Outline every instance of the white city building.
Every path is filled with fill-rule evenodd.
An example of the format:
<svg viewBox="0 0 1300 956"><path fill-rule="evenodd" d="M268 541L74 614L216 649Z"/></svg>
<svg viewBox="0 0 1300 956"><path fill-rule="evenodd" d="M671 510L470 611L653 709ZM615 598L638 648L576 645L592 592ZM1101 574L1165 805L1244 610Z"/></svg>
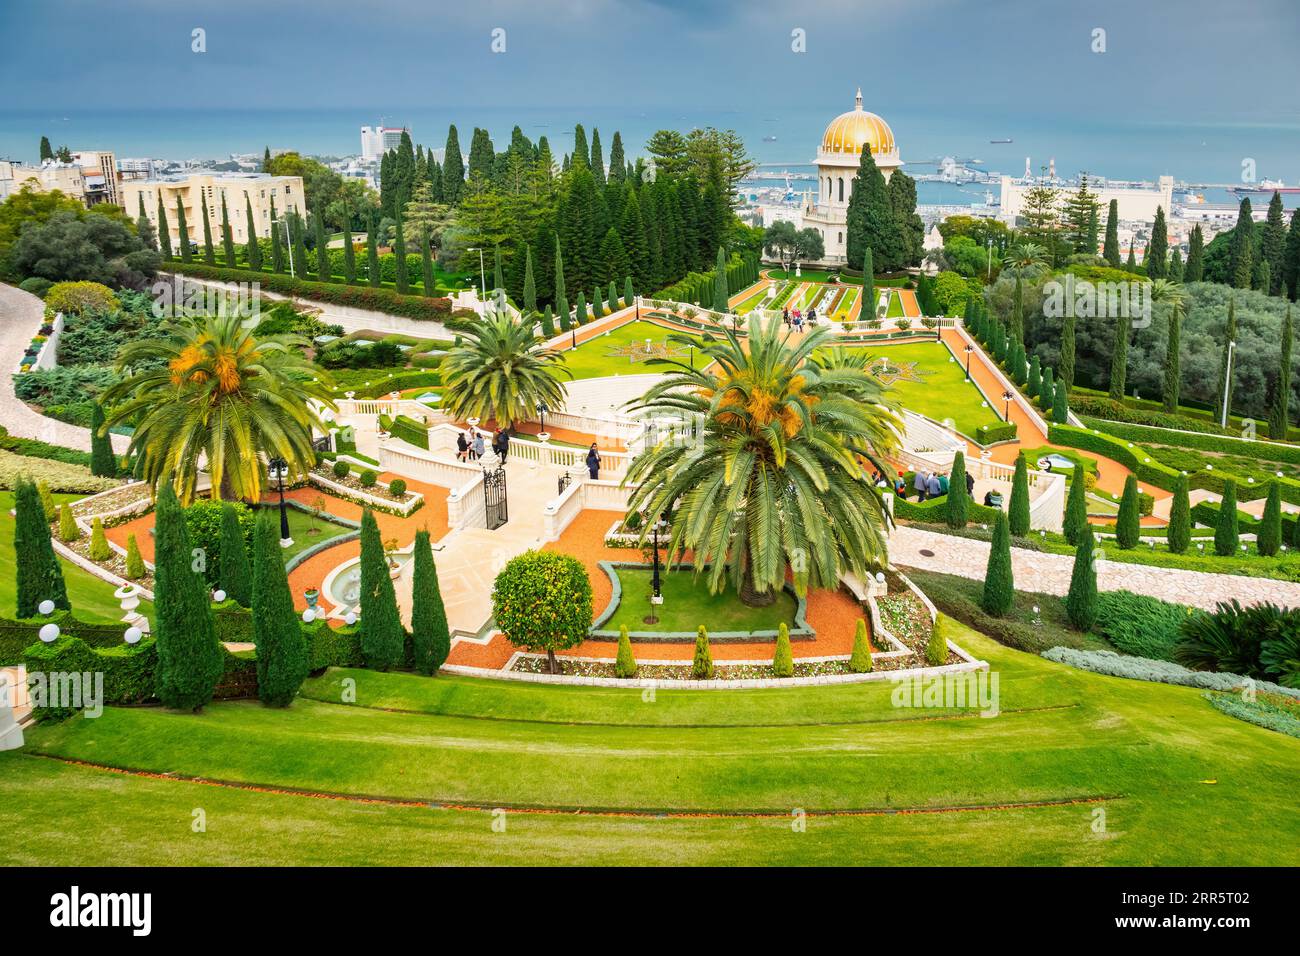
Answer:
<svg viewBox="0 0 1300 956"><path fill-rule="evenodd" d="M378 163L385 152L398 148L403 132L409 133L409 129L404 127L361 126L361 153L363 161Z"/></svg>

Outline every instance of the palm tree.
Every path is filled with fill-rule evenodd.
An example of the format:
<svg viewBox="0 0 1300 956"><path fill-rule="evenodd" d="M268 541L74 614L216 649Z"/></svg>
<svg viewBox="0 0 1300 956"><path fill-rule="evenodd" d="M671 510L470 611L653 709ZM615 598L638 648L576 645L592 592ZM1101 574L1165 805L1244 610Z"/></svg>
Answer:
<svg viewBox="0 0 1300 956"><path fill-rule="evenodd" d="M1181 323L1186 314L1187 296L1181 284L1167 279L1156 279L1151 283L1150 296L1152 304L1164 302L1170 306L1163 388L1163 406L1166 413L1175 414L1178 410L1180 387L1180 351Z"/></svg>
<svg viewBox="0 0 1300 956"><path fill-rule="evenodd" d="M796 337L777 319L764 321L751 314L744 345L736 332L723 328L721 337L710 335L700 347L711 370L691 368L676 359L661 362L676 367L648 391L637 408L652 415L672 417L697 426L690 442L663 441L633 461L624 483L636 486L627 509L653 516L671 515L668 553L693 550L695 571L715 594L730 583L749 606L772 603L790 571L799 594L809 587L836 587L842 570L860 574L885 562L885 513L881 497L863 468L865 458L886 475L891 473L885 459L897 448L902 426L861 354L837 349L814 355L831 335L824 327ZM669 336L683 347L692 343L685 335Z"/></svg>
<svg viewBox="0 0 1300 956"><path fill-rule="evenodd" d="M1026 242L1010 247L1003 259L1004 268L1013 269L1018 276L1035 267L1046 265L1046 249L1042 246L1032 242Z"/></svg>
<svg viewBox="0 0 1300 956"><path fill-rule="evenodd" d="M456 418L494 419L499 425L506 426L525 418L542 402L552 408L562 407L566 395L557 376L561 373L572 377L560 353L546 349L531 320L516 319L505 311L489 310L482 320L458 325L455 330L462 336L462 344L450 349L441 366L444 389L443 407Z"/></svg>
<svg viewBox="0 0 1300 956"><path fill-rule="evenodd" d="M114 405L103 428L124 422L136 423L129 451L142 457L142 477L155 487L169 476L183 504L193 500L201 465L210 473L214 497L260 500L266 459L280 458L287 462L291 473L304 473L314 465L313 428L325 430L317 411L334 405L328 393L328 377L305 356L306 339L292 335L255 336L239 316L180 317L164 330L165 336L127 344L116 365L125 376L104 393L105 404Z"/></svg>

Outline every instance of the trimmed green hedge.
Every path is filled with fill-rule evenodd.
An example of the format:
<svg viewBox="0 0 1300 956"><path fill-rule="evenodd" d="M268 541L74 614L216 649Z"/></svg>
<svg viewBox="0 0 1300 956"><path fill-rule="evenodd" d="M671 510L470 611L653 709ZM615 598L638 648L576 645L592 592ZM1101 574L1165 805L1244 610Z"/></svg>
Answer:
<svg viewBox="0 0 1300 956"><path fill-rule="evenodd" d="M1249 440L1201 432L1189 432L1148 425L1110 421L1096 418L1083 418L1086 424L1113 436L1134 441L1142 441L1182 448L1227 454L1251 456L1267 461L1300 465L1300 445L1259 440Z"/></svg>
<svg viewBox="0 0 1300 956"><path fill-rule="evenodd" d="M46 617L27 619L10 619L0 618L0 666L12 666L22 662L25 650L38 640L38 633L41 626L47 623L55 623L60 627L61 635L80 639L90 646L98 648L122 645L125 625L119 622L98 621L88 622L76 617L75 612L57 611Z"/></svg>
<svg viewBox="0 0 1300 956"><path fill-rule="evenodd" d="M1218 425L1208 421L1187 416L1173 415L1159 411L1131 407L1104 396L1086 394L1079 389L1071 393L1069 403L1072 410L1081 417L1094 417L1109 422L1188 430L1213 434L1223 434L1223 430Z"/></svg>
<svg viewBox="0 0 1300 956"><path fill-rule="evenodd" d="M1016 423L1003 421L996 424L986 424L977 428L973 437L978 444L985 446L1000 442L1013 440L1017 437L1018 431Z"/></svg>
<svg viewBox="0 0 1300 956"><path fill-rule="evenodd" d="M33 439L11 436L6 428L0 425L0 449L22 456L46 459L89 467L91 463L91 456L89 452L64 447Z"/></svg>
<svg viewBox="0 0 1300 956"><path fill-rule="evenodd" d="M323 282L301 279L281 274L247 269L235 269L175 261L163 263L163 270L212 281L241 283L257 282L262 290L343 306L365 309L418 320L443 321L451 315L451 300L447 298L402 295L392 290L361 285L348 285L341 282Z"/></svg>
<svg viewBox="0 0 1300 956"><path fill-rule="evenodd" d="M303 627L308 640L310 669L315 672L331 666L344 667L363 667L359 625L346 626L338 629L332 628L325 621L317 621Z"/></svg>
<svg viewBox="0 0 1300 956"><path fill-rule="evenodd" d="M897 518L905 520L936 524L945 522L947 495L930 498L923 502L915 502L896 496L894 500L894 513ZM973 500L969 503L968 518L969 523L993 525L1001 509L985 506Z"/></svg>
<svg viewBox="0 0 1300 956"><path fill-rule="evenodd" d="M422 448L428 450L428 426L420 423L406 415L398 415L390 422L391 434L395 437Z"/></svg>
<svg viewBox="0 0 1300 956"><path fill-rule="evenodd" d="M1211 528L1216 527L1221 508L1218 502L1202 501L1190 508L1190 516L1193 523L1207 526ZM1238 510L1238 526L1240 534L1257 534L1262 520L1249 513ZM1295 527L1298 517L1283 512L1281 516L1282 540L1288 543L1294 540Z"/></svg>

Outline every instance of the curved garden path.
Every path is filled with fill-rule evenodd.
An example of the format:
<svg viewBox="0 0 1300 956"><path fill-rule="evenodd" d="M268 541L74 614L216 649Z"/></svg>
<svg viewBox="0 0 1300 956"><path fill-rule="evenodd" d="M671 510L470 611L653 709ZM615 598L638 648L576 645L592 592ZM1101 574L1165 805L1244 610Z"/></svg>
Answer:
<svg viewBox="0 0 1300 956"><path fill-rule="evenodd" d="M1098 590L1123 590L1210 610L1218 602L1238 598L1244 605L1267 600L1285 606L1300 607L1300 583L1264 578L1195 571L1124 562L1100 560L1097 567ZM901 525L892 532L888 548L892 564L980 580L985 576L990 546L988 542ZM1019 588L1062 596L1068 592L1074 556L1054 554L1012 547L1012 567Z"/></svg>
<svg viewBox="0 0 1300 956"><path fill-rule="evenodd" d="M85 451L90 451L90 430L43 416L18 399L14 390L12 372L19 367L25 349L40 328L44 315L44 304L40 298L12 286L0 284L0 424L15 436L36 439L53 444ZM114 449L120 453L126 451L130 441L126 436L112 435Z"/></svg>

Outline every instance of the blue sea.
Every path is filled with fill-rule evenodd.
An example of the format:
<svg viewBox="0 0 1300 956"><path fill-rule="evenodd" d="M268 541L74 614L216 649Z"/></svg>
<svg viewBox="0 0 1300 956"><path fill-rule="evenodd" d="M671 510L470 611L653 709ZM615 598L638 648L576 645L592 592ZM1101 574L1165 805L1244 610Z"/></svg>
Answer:
<svg viewBox="0 0 1300 956"><path fill-rule="evenodd" d="M811 161L825 125L845 104L808 106L797 110L667 111L489 108L435 107L394 111L384 109L276 110L187 110L0 111L0 158L35 162L40 137L76 148L111 148L120 158L205 159L286 147L315 155L338 156L359 153L359 126L380 123L409 126L417 143L441 149L449 123L457 123L462 148L467 150L474 126L486 127L499 147L517 123L531 139L546 135L557 153L570 149L574 123L599 128L606 157L614 130L620 130L629 156L637 155L652 132L665 126L684 130L711 125L738 130L757 161L796 171ZM1035 174L1054 157L1057 173L1066 178L1083 171L1113 179L1152 180L1165 173L1190 183L1234 183L1242 181L1243 161L1253 160L1256 177L1300 184L1300 123L1290 116L1277 122L1137 123L1053 115L916 112L904 105L868 104L890 123L905 161L915 163L951 156L959 160L982 160L979 169L1020 176L1028 156ZM922 183L922 202L981 202L985 187L961 187ZM1209 201L1229 201L1229 194L1212 190ZM1013 139L1011 144L993 144L993 139Z"/></svg>

